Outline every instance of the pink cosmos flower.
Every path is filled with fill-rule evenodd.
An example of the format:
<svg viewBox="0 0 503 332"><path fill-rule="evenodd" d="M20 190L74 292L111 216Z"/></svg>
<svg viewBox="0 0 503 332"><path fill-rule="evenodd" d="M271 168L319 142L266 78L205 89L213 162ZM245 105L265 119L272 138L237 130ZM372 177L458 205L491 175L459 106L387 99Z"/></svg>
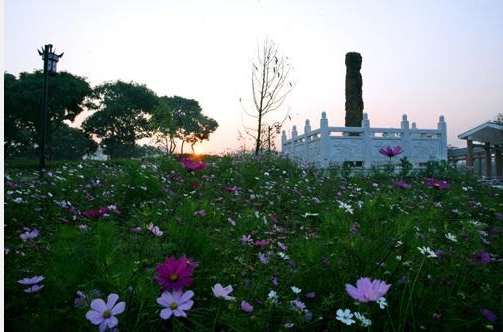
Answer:
<svg viewBox="0 0 503 332"><path fill-rule="evenodd" d="M206 212L203 208L202 210L197 210L199 211L194 212L194 216L197 216L202 217L206 216Z"/></svg>
<svg viewBox="0 0 503 332"><path fill-rule="evenodd" d="M451 185L445 181L441 180L437 180L432 178L428 178L424 180L426 185L435 189L447 189L451 187Z"/></svg>
<svg viewBox="0 0 503 332"><path fill-rule="evenodd" d="M403 149L399 146L397 146L393 148L389 146L388 147L379 149L379 152L384 155L390 157L390 158L402 153L403 151Z"/></svg>
<svg viewBox="0 0 503 332"><path fill-rule="evenodd" d="M179 291L174 291L171 293L167 291L162 293L161 297L157 298L157 303L164 307L160 313L160 317L165 320L170 318L173 314L176 317L185 317L188 315L184 312L191 309L194 303L191 299L194 295L193 291L189 290L183 293L180 289Z"/></svg>
<svg viewBox="0 0 503 332"><path fill-rule="evenodd" d="M43 280L44 280L44 276L33 276L35 277L28 278L24 278L20 280L18 280L18 284L19 283L23 285L32 285L37 284Z"/></svg>
<svg viewBox="0 0 503 332"><path fill-rule="evenodd" d="M491 260L490 254L482 249L480 249L475 252L475 256L472 258L468 259L468 262L473 265L483 265L488 264Z"/></svg>
<svg viewBox="0 0 503 332"><path fill-rule="evenodd" d="M23 241L27 241L28 239L32 239L37 238L40 234L40 230L38 229L34 229L31 231L28 229L25 233L21 234L20 237Z"/></svg>
<svg viewBox="0 0 503 332"><path fill-rule="evenodd" d="M131 233L137 233L141 232L141 227L137 226L138 227L132 227L131 229Z"/></svg>
<svg viewBox="0 0 503 332"><path fill-rule="evenodd" d="M496 315L491 311L487 309L483 308L481 309L480 310L481 314L488 320L493 323L495 323L498 319Z"/></svg>
<svg viewBox="0 0 503 332"><path fill-rule="evenodd" d="M158 264L156 268L157 274L154 279L162 288L164 292L171 289L178 291L191 285L193 281L192 276L194 270L198 265L198 263L192 261L184 256L177 260L173 256L169 256L163 264Z"/></svg>
<svg viewBox="0 0 503 332"><path fill-rule="evenodd" d="M251 235L243 235L240 239L240 241L244 244L249 244L253 243L253 239L252 239Z"/></svg>
<svg viewBox="0 0 503 332"><path fill-rule="evenodd" d="M216 283L212 288L213 293L215 297L220 298L222 298L226 300L233 301L235 300L235 297L232 297L228 295L233 291L233 289L231 285L224 287L219 283Z"/></svg>
<svg viewBox="0 0 503 332"><path fill-rule="evenodd" d="M37 285L33 285L28 288L24 289L24 292L29 293L34 293L40 291L43 287L44 289L44 285L40 285L36 284Z"/></svg>
<svg viewBox="0 0 503 332"><path fill-rule="evenodd" d="M118 325L119 322L115 315L121 314L125 309L125 302L116 303L119 298L120 297L116 294L113 293L108 296L106 304L102 299L96 299L91 302L91 309L86 313L86 317L91 323L95 325L99 325L100 332L104 332L107 328L111 329Z"/></svg>
<svg viewBox="0 0 503 332"><path fill-rule="evenodd" d="M255 246L265 246L269 245L269 241L265 239L263 240L256 240L254 243Z"/></svg>
<svg viewBox="0 0 503 332"><path fill-rule="evenodd" d="M249 313L253 312L254 308L252 305L244 300L242 300L241 304L241 308L244 312Z"/></svg>
<svg viewBox="0 0 503 332"><path fill-rule="evenodd" d="M368 302L375 301L384 296L387 292L391 286L382 281L378 280L371 281L369 278L361 278L357 280L356 287L350 284L346 284L346 290L351 297L356 300L360 302Z"/></svg>
<svg viewBox="0 0 503 332"><path fill-rule="evenodd" d="M192 160L188 158L183 158L183 157L179 159L181 163L187 170L192 171L197 171L202 170L207 168L207 164L201 161L198 161Z"/></svg>
<svg viewBox="0 0 503 332"><path fill-rule="evenodd" d="M411 185L407 183L403 180L399 180L395 182L395 186L402 189L410 189L411 187Z"/></svg>
<svg viewBox="0 0 503 332"><path fill-rule="evenodd" d="M87 210L83 212L83 215L88 218L98 218L102 216L106 215L109 213L109 209L106 207L104 208L88 210Z"/></svg>

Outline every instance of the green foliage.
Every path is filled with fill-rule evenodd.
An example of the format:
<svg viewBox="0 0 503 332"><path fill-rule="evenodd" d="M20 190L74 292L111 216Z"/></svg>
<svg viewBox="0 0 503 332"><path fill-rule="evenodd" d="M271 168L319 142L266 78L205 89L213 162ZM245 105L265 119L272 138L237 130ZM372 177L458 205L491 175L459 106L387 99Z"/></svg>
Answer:
<svg viewBox="0 0 503 332"><path fill-rule="evenodd" d="M500 263L503 246L500 223L503 207L500 190L483 186L467 173L461 173L442 164L434 164L407 174L411 189L395 188L393 175L382 173L364 175L338 168L325 170L299 166L287 159L268 155L260 157L242 155L206 158L207 169L197 172L188 171L173 157L151 158L142 161L132 160L92 161L50 164L51 174L39 180L36 172L26 166L7 169L5 182L5 247L9 249L5 257L5 305L6 329L18 331L83 331L96 330L85 317L93 298L115 293L126 303L126 311L118 316L120 329L127 331L177 330L182 331L280 331L289 322L302 331L361 329L358 322L348 328L334 317L338 308L364 313L376 331L446 331L498 329L499 323L492 324L480 314L480 308L487 308L501 318L502 267ZM157 300L162 291L153 280L157 266L169 256L187 255L199 263L193 274L194 305L185 318L160 319ZM386 296L388 308L382 311L375 302L357 304L345 290L345 284L353 284L361 277L383 280L392 286ZM24 293L18 279L44 275L43 289L33 294ZM217 283L233 286L234 303L215 298L211 289ZM452 187L448 189L434 189L423 184L426 175L448 180ZM85 217L84 211L106 207L114 204L120 211L96 218ZM23 227L40 229L39 237L22 242ZM490 253L490 262L473 264L478 250ZM239 306L243 299L254 306L253 313L244 313ZM426 246L439 255L432 259L418 250ZM293 300L301 300L309 312L293 308ZM278 293L278 304L267 300L270 290ZM85 293L87 298L76 306L77 291ZM150 228L156 225L163 234L155 236ZM291 286L301 288L300 295L293 292ZM246 243L244 235L253 238Z"/></svg>
<svg viewBox="0 0 503 332"><path fill-rule="evenodd" d="M103 139L102 144L106 154L110 155L111 159L117 158L117 147L124 145L129 146L129 157L133 156L136 140L150 136L150 128L147 115L152 113L158 102L157 96L149 89L144 85L119 81L103 84L95 88L93 95L97 101L99 110L85 120L83 124L84 131L89 134L94 134Z"/></svg>
<svg viewBox="0 0 503 332"><path fill-rule="evenodd" d="M36 71L32 73L22 72L17 79L13 74L4 73L4 117L5 123L4 146L7 157L32 157L35 153L33 145L39 141L40 113L42 107L43 81L43 71ZM49 78L48 101L48 118L48 144L52 143L52 133L56 132L63 124L64 120L73 121L77 115L89 106L87 98L91 96L92 90L86 79L66 72L61 72Z"/></svg>

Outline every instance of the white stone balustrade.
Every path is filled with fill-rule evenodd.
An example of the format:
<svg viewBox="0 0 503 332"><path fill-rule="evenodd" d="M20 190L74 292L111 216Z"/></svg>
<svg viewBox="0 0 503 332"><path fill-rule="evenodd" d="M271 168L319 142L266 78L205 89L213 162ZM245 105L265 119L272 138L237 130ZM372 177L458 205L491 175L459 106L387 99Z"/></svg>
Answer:
<svg viewBox="0 0 503 332"><path fill-rule="evenodd" d="M447 160L447 128L443 116L439 117L437 129L417 129L415 122L410 128L407 115L403 115L400 128L371 128L367 113L363 113L362 127L328 127L327 113L323 112L320 121L320 129L311 130L310 120L306 120L303 134L299 136L296 126L293 126L290 139L287 138L285 130L282 132L281 141L282 153L292 158L305 162L318 164L323 167L333 164L341 164L346 161L360 163L363 167L368 168L373 164L385 164L389 163L389 158L379 153L379 148L401 146L405 152L394 158L396 163L404 155L415 167L430 160Z"/></svg>

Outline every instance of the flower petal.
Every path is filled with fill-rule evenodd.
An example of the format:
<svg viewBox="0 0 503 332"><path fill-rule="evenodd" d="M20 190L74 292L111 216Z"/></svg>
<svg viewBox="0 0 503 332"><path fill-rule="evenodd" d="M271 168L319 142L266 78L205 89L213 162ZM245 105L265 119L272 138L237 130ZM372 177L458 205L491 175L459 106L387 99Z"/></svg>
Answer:
<svg viewBox="0 0 503 332"><path fill-rule="evenodd" d="M187 317L186 313L178 308L174 310L174 313L175 317Z"/></svg>
<svg viewBox="0 0 503 332"><path fill-rule="evenodd" d="M106 306L109 311L111 311L117 301L119 297L117 294L111 293L108 297Z"/></svg>
<svg viewBox="0 0 503 332"><path fill-rule="evenodd" d="M96 299L92 301L90 307L91 305L91 308L100 313L103 313L106 309L107 311L107 307L105 303L102 299Z"/></svg>
<svg viewBox="0 0 503 332"><path fill-rule="evenodd" d="M103 320L103 317L101 313L94 310L91 310L86 313L86 317L92 324L96 325L100 324Z"/></svg>
<svg viewBox="0 0 503 332"><path fill-rule="evenodd" d="M107 324L109 329L111 329L116 326L117 326L119 322L118 323L118 319L114 316L110 316L107 320Z"/></svg>
<svg viewBox="0 0 503 332"><path fill-rule="evenodd" d="M165 320L170 318L173 313L173 311L169 308L164 308L166 309L162 309L160 313L160 317Z"/></svg>
<svg viewBox="0 0 503 332"><path fill-rule="evenodd" d="M195 295L193 291L189 290L185 292L180 298L180 302L183 303L188 301L189 300Z"/></svg>
<svg viewBox="0 0 503 332"><path fill-rule="evenodd" d="M112 315L117 315L122 313L123 312L124 312L126 304L125 302L121 302L117 304L116 304L112 310L111 311Z"/></svg>

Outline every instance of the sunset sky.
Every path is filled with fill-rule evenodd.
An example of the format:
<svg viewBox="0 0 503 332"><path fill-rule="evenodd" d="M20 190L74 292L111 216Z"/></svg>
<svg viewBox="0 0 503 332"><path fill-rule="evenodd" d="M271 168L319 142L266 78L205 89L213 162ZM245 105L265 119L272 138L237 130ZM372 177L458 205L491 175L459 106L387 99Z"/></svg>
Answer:
<svg viewBox="0 0 503 332"><path fill-rule="evenodd" d="M212 1L124 0L50 1L5 0L4 5L4 70L13 74L40 69L43 63L36 50L51 42L58 52L65 52L57 69L86 77L93 86L118 79L145 84L159 95L175 95L198 100L205 113L218 121L220 128L197 150L213 153L235 150L239 146L238 130L242 128L242 112L239 99L249 100L251 96L251 66L258 45L266 38L274 40L283 54L291 59L295 87L285 105L292 117L283 128L289 132L293 124L302 127L306 118L310 118L313 129L318 127L321 112L326 110L331 126L344 126L344 110L345 54L353 50L362 54L363 98L372 127L399 127L402 114L408 114L409 120L417 123L418 128L436 128L439 115L444 115L448 126L448 144L463 146L457 135L496 116L503 111L503 1L492 0L414 1L299 1L247 0ZM271 123L280 119L283 114L267 119Z"/></svg>

